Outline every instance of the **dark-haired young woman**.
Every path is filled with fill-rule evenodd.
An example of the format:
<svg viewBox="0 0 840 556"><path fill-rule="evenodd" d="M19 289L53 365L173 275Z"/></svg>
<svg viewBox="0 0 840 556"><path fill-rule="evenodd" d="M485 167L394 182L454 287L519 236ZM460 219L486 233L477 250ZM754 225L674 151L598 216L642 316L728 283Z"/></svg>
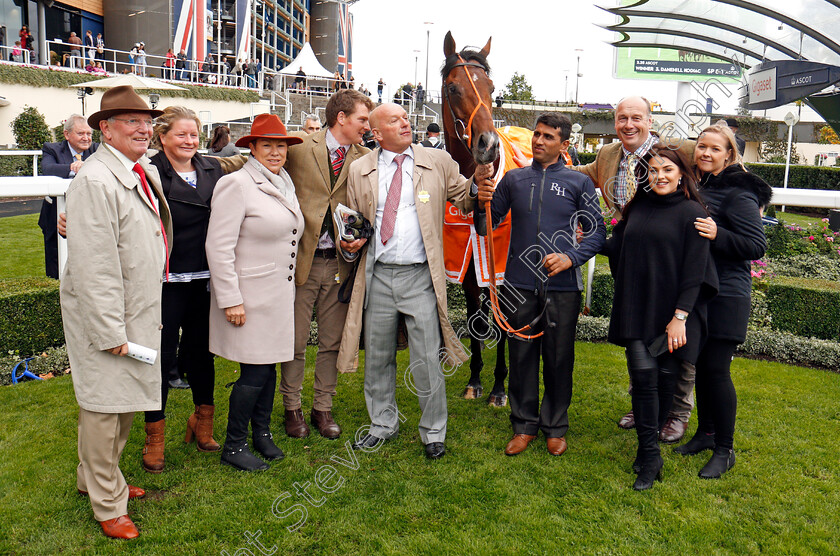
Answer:
<svg viewBox="0 0 840 556"><path fill-rule="evenodd" d="M656 479L660 480L663 463L658 444L658 432L666 420L673 396L674 386L682 361L695 362L705 335L706 314L705 303L717 292L717 279L710 253L710 241L699 235L694 226L696 218L708 216L700 201L689 166L679 151L660 144L653 147L637 167L638 190L623 211L623 216L606 245L615 282L614 298L608 340L625 348L632 385L632 402L638 438L637 456L633 468L638 474L633 489L648 490Z"/></svg>

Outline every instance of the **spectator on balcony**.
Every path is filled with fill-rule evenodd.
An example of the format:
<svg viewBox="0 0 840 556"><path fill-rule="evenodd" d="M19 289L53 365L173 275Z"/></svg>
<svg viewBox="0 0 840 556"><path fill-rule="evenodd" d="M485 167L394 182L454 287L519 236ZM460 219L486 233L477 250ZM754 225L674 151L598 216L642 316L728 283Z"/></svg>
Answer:
<svg viewBox="0 0 840 556"><path fill-rule="evenodd" d="M85 35L84 40L85 54L85 58L88 63L87 65L94 67L93 62L95 58L95 43L94 39L92 35L92 31L88 30Z"/></svg>
<svg viewBox="0 0 840 556"><path fill-rule="evenodd" d="M70 46L70 68L78 68L80 69L84 66L83 61L81 48L82 40L77 36L75 32L71 32L67 42Z"/></svg>
<svg viewBox="0 0 840 556"><path fill-rule="evenodd" d="M294 83L294 88L300 90L305 90L306 86L306 74L303 70L302 66L300 66L295 78Z"/></svg>
<svg viewBox="0 0 840 556"><path fill-rule="evenodd" d="M104 55L105 43L101 33L98 33L96 37L96 58L101 61L104 61Z"/></svg>
<svg viewBox="0 0 840 556"><path fill-rule="evenodd" d="M10 56L10 60L14 62L20 63L24 63L24 57L22 45L20 40L15 41L15 45Z"/></svg>
<svg viewBox="0 0 840 556"><path fill-rule="evenodd" d="M137 59L139 52L140 44L136 42L133 48L129 52L129 60L131 67L131 72L136 74L136 67Z"/></svg>
<svg viewBox="0 0 840 556"><path fill-rule="evenodd" d="M32 40L32 36L28 29L28 26L24 25L20 30L19 35L21 47L25 49L28 49L33 41Z"/></svg>
<svg viewBox="0 0 840 556"><path fill-rule="evenodd" d="M185 51L182 48L176 57L175 68L178 75L177 79L184 81L187 58Z"/></svg>
<svg viewBox="0 0 840 556"><path fill-rule="evenodd" d="M385 83L382 78L380 78L377 84L378 102L381 103L382 101L382 96L384 88Z"/></svg>
<svg viewBox="0 0 840 556"><path fill-rule="evenodd" d="M166 59L163 64L164 68L164 78L171 79L173 78L173 70L175 66L176 61L176 57L171 48L168 48L166 55Z"/></svg>
<svg viewBox="0 0 840 556"><path fill-rule="evenodd" d="M145 45L142 41L139 46L138 52L136 58L137 63L140 76L146 76L146 58Z"/></svg>

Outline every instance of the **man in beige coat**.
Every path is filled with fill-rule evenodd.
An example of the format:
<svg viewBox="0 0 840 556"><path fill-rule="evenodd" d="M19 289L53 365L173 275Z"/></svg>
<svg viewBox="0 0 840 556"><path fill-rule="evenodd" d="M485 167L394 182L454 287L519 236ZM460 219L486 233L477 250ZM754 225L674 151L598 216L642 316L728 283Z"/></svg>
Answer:
<svg viewBox="0 0 840 556"><path fill-rule="evenodd" d="M594 162L587 165L573 167L589 176L600 190L610 212L607 217L621 219L621 212L635 191L631 168L658 142L663 142L681 151L687 161L693 162L694 140L669 137L661 137L651 132L652 116L649 101L643 97L627 97L617 104L615 115L615 129L620 141L605 145L598 153ZM660 434L662 442L676 442L684 435L693 405L694 366L685 362L676 389L671 413ZM630 429L636 425L632 411L619 420L619 427Z"/></svg>
<svg viewBox="0 0 840 556"><path fill-rule="evenodd" d="M468 214L474 207L476 198L470 195L472 181L460 175L458 166L446 152L412 144L412 130L405 110L397 104L384 104L371 111L371 128L381 148L366 155L352 165L348 179L348 206L362 213L374 226L375 232L370 241L340 242L344 250L354 253L366 245L353 289L338 360L339 370L350 370L358 347L363 317L365 328L365 397L371 422L370 432L353 446L357 449L369 449L397 434L399 422L395 394L397 374L396 361L397 328L400 314L405 317L410 351L410 366L400 378L418 395L422 414L418 425L427 458L436 459L444 456L447 413L443 366L450 371L468 358L447 317L446 286L443 259L442 229L447 200ZM476 171L475 180L484 181L492 175L492 165L482 165Z"/></svg>
<svg viewBox="0 0 840 556"><path fill-rule="evenodd" d="M300 438L308 436L309 430L302 412L301 392L305 365L305 353L314 307L317 307L318 338L319 343L314 372L314 398L310 419L321 435L330 439L338 438L341 432L331 413L337 382L336 361L348 305L338 302L338 292L342 281L347 277L352 265L337 257L332 215L339 203L347 203L346 183L351 163L367 153L368 149L359 145L368 129L368 115L373 106L369 98L355 90L343 89L333 95L326 106L327 129L305 136L302 144L290 148L286 168L294 182L305 224L299 247L295 279L296 289L294 314L295 324L295 354L293 360L282 363L280 389L285 409L285 429L288 436Z"/></svg>
<svg viewBox="0 0 840 556"><path fill-rule="evenodd" d="M90 116L87 123L102 131L103 146L84 163L67 191L67 236L68 258L60 288L62 315L75 392L79 407L77 488L82 495L89 495L95 519L100 522L105 536L130 539L139 535L127 512L127 499L144 496L143 490L127 484L118 466L135 412L161 409L160 357L151 365L129 357L128 341L158 351L160 347L161 311L161 285L168 258L168 248L172 235L169 209L161 188L158 173L145 156L152 133L151 119L163 112L150 109L129 85L111 89L102 95L101 110Z"/></svg>

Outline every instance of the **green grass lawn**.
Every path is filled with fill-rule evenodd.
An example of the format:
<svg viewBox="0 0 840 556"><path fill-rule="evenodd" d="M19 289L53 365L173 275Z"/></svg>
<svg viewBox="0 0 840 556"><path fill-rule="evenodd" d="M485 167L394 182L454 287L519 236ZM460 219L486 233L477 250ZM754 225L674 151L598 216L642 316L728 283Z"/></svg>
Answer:
<svg viewBox="0 0 840 556"><path fill-rule="evenodd" d="M0 273L0 280L22 278L35 276L40 277L45 276L43 235L38 225L38 214L26 215L0 218Z"/></svg>
<svg viewBox="0 0 840 556"><path fill-rule="evenodd" d="M348 455L346 442L368 421L363 397L361 373L341 376L334 414L345 431L340 440L288 439L282 432L282 403L277 397L272 428L287 457L262 474L240 473L219 465L219 454L203 454L183 443L185 421L192 409L189 391L173 391L167 410L167 470L157 476L141 469L142 419L138 414L120 466L129 482L148 489L147 499L129 501L129 513L142 531L137 541L110 541L101 534L87 501L75 492L77 410L70 377L0 388L3 425L0 429L0 554L262 554L258 548L247 544L246 534L258 534L267 554L828 554L840 552L840 464L838 460L840 374L736 358L733 368L739 395L736 467L719 481L703 481L696 476L707 456L682 457L665 448L664 481L646 493L633 492L631 466L636 444L635 433L619 430L614 421L629 408L626 370L621 349L609 345L579 343L568 452L558 459L547 454L542 436L522 455L510 459L501 452L510 435L509 409L491 410L484 401L459 399L469 372L463 367L447 380L449 411L448 454L438 462L426 461L416 427L419 417L416 399L399 380L398 403L406 419L396 440L386 443L376 453ZM218 360L216 439L223 439L229 391L222 386L236 378L234 364ZM304 400L311 400L314 351L309 350ZM306 519L296 531L286 529L302 516L293 507L298 503L307 509ZM324 493L315 486L316 476L335 492ZM311 495L314 505L296 494L296 487ZM327 463L338 471L326 481ZM407 367L403 352L399 372Z"/></svg>
<svg viewBox="0 0 840 556"><path fill-rule="evenodd" d="M776 216L779 220L783 220L785 223L798 225L802 227L806 227L811 224L815 224L821 222L821 218L810 217L805 215L794 213L777 211Z"/></svg>

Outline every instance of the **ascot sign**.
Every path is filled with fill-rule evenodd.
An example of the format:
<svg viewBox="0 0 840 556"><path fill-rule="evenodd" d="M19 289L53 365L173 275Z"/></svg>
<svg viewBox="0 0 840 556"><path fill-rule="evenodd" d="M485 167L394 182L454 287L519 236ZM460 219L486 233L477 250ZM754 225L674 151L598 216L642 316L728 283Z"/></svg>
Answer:
<svg viewBox="0 0 840 556"><path fill-rule="evenodd" d="M840 67L805 61L791 60L789 61L768 61L753 67L753 71L746 77L746 83L742 83L739 98L742 106L751 110L767 109L793 102L818 92L832 84L840 81Z"/></svg>

